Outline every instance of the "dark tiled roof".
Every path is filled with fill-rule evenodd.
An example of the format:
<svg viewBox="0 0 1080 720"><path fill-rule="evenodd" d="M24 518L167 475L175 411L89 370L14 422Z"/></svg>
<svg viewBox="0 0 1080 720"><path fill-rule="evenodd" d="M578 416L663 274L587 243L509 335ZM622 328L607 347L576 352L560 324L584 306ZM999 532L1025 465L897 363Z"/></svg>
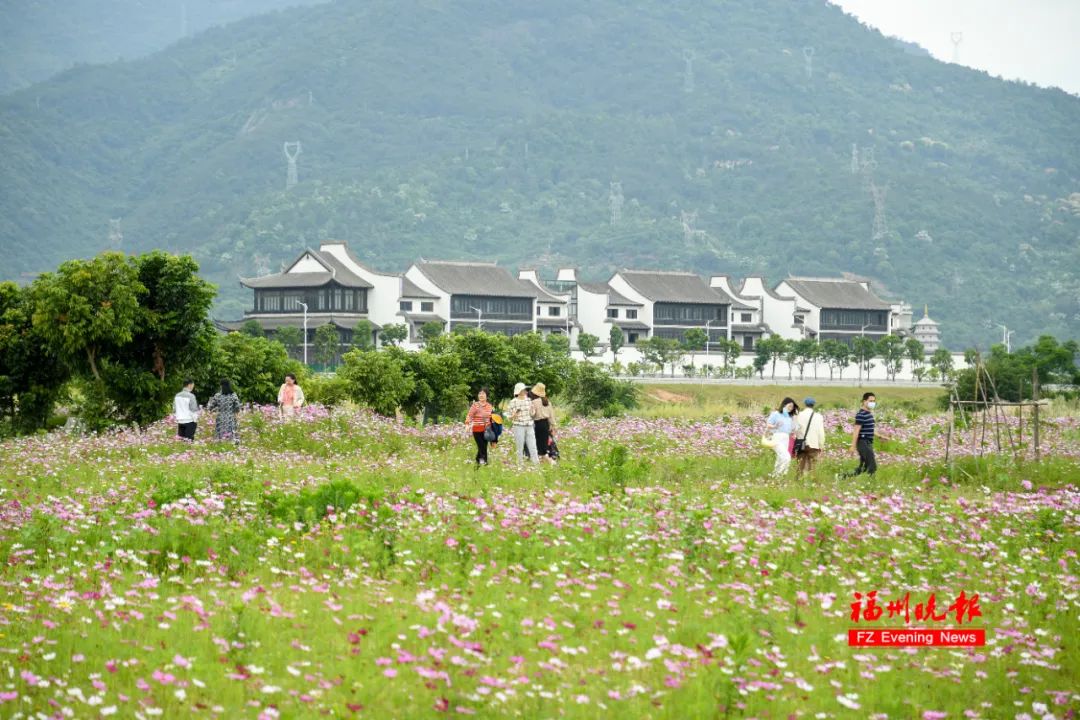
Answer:
<svg viewBox="0 0 1080 720"><path fill-rule="evenodd" d="M513 277L507 270L492 263L476 263L428 261L416 263L416 267L439 288L452 295L469 295L489 297L498 297L535 298L539 295L536 286Z"/></svg>
<svg viewBox="0 0 1080 720"><path fill-rule="evenodd" d="M636 302L629 299L609 288L607 291L608 299L608 305L619 306L644 307L641 303Z"/></svg>
<svg viewBox="0 0 1080 720"><path fill-rule="evenodd" d="M416 322L420 323L435 322L446 323L445 319L434 314L426 313L411 313L407 312L403 314L404 318L410 322Z"/></svg>
<svg viewBox="0 0 1080 720"><path fill-rule="evenodd" d="M574 323L567 321L567 318L563 317L537 317L537 326L564 328Z"/></svg>
<svg viewBox="0 0 1080 720"><path fill-rule="evenodd" d="M820 308L888 310L891 305L877 297L857 282L841 279L795 278L788 278L785 282L804 299Z"/></svg>
<svg viewBox="0 0 1080 720"><path fill-rule="evenodd" d="M303 315L286 315L270 317L251 317L236 321L222 321L217 323L221 328L231 331L239 331L246 322L254 319L265 330L275 330L285 327L293 326L299 328L303 328ZM367 319L374 329L381 329L380 326L363 316L308 316L308 329L314 329L330 323L346 329L354 329L357 323Z"/></svg>
<svg viewBox="0 0 1080 720"><path fill-rule="evenodd" d="M241 278L241 283L250 288L276 288L319 287L327 284L332 280L345 287L352 288L372 288L371 284L359 277L329 253L322 253L309 248L299 255L289 267L295 266L298 261L306 255L311 255L325 268L325 272L278 273L255 278Z"/></svg>
<svg viewBox="0 0 1080 720"><path fill-rule="evenodd" d="M644 296L655 302L666 302L700 304L728 304L737 307L746 307L720 290L712 288L699 276L693 273L668 271L645 271L623 270L618 273L628 284Z"/></svg>
<svg viewBox="0 0 1080 720"><path fill-rule="evenodd" d="M639 320L607 319L605 321L623 329L644 330L648 330L649 326L645 323Z"/></svg>
<svg viewBox="0 0 1080 720"><path fill-rule="evenodd" d="M610 292L610 289L606 283L597 283L577 282L578 287L594 294L605 294Z"/></svg>
<svg viewBox="0 0 1080 720"><path fill-rule="evenodd" d="M329 283L334 278L330 272L305 272L303 273L280 273L253 278L240 278L240 282L246 287L255 289L270 288L279 288L283 289L309 287L319 287Z"/></svg>
<svg viewBox="0 0 1080 720"><path fill-rule="evenodd" d="M401 297L407 299L417 298L426 299L435 299L437 296L420 288L406 277L402 276L402 282Z"/></svg>

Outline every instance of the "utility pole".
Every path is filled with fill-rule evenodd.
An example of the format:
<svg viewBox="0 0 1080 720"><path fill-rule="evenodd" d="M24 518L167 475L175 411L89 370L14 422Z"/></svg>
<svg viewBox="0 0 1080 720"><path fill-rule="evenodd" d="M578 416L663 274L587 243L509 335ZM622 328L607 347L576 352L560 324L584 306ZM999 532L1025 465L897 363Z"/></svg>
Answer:
<svg viewBox="0 0 1080 720"><path fill-rule="evenodd" d="M307 351L308 339L308 304L301 302L297 302L303 309L303 341L302 345L303 349L303 362L306 368L308 361L308 355Z"/></svg>
<svg viewBox="0 0 1080 720"><path fill-rule="evenodd" d="M812 79L813 71L813 58L816 50L811 46L803 47L803 53L805 61L805 68L807 79Z"/></svg>
<svg viewBox="0 0 1080 720"><path fill-rule="evenodd" d="M289 190L298 184L298 177L297 160L302 151L301 143L298 141L294 142L285 142L283 146L283 150L288 162L286 189Z"/></svg>
<svg viewBox="0 0 1080 720"><path fill-rule="evenodd" d="M685 93L690 94L694 92L695 86L694 81L693 62L695 55L693 51L689 49L684 49L683 54L684 64L685 62L683 89Z"/></svg>
<svg viewBox="0 0 1080 720"><path fill-rule="evenodd" d="M624 202L624 198L620 181L611 181L609 189L610 225L614 227L620 224L621 220L622 210Z"/></svg>

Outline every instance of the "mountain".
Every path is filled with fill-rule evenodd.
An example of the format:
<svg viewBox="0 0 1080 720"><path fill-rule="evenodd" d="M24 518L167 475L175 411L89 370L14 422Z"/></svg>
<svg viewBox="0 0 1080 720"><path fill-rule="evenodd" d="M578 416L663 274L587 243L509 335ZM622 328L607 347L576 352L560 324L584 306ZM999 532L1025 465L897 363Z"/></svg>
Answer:
<svg viewBox="0 0 1080 720"><path fill-rule="evenodd" d="M998 322L1017 330L1017 344L1043 332L1080 337L1080 98L1007 81L912 53L821 0L738 0L701 4L495 0L339 0L212 28L145 59L78 69L0 100L0 135L6 155L0 170L0 245L7 257L3 272L15 278L112 245L133 252L155 247L193 252L209 278L221 284L220 317L237 316L249 299L235 277L270 270L322 238L345 239L364 260L386 270L402 269L416 258L488 258L543 267L572 262L594 279L622 266L768 275L854 273L873 278L917 307L928 303L950 346L986 345L999 335ZM286 191L285 142L301 141L297 185Z"/></svg>
<svg viewBox="0 0 1080 720"><path fill-rule="evenodd" d="M297 5L310 4L325 0L11 0L0 3L0 95L43 80L80 63L100 63L140 57L159 50L191 33L253 15Z"/></svg>

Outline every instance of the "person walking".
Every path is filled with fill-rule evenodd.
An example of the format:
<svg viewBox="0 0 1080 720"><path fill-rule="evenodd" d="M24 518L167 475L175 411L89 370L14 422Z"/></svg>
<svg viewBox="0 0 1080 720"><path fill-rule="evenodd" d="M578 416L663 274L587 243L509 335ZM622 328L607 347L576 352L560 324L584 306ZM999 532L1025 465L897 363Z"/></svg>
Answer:
<svg viewBox="0 0 1080 720"><path fill-rule="evenodd" d="M302 388L297 384L295 374L289 372L285 377L285 383L279 388L278 398L279 412L282 417L292 417L296 415L305 402L305 397Z"/></svg>
<svg viewBox="0 0 1080 720"><path fill-rule="evenodd" d="M818 457L825 445L825 438L824 417L816 411L816 401L812 396L804 399L804 407L798 414L796 418L796 444L801 440L801 447L797 447L797 465L796 478L800 477L807 472L813 472Z"/></svg>
<svg viewBox="0 0 1080 720"><path fill-rule="evenodd" d="M177 424L177 434L179 438L189 441L193 441L196 433L199 408L197 400L193 393L194 381L190 379L185 379L181 391L174 396L174 413Z"/></svg>
<svg viewBox="0 0 1080 720"><path fill-rule="evenodd" d="M532 400L532 409L534 420L534 430L537 453L541 460L553 461L549 453L549 446L553 436L554 424L554 416L553 407L546 395L546 386L543 382L532 385L531 394L536 398Z"/></svg>
<svg viewBox="0 0 1080 720"><path fill-rule="evenodd" d="M865 392L862 397L861 406L854 419L855 426L852 436L851 450L859 456L859 464L854 471L844 474L843 477L848 478L866 473L872 476L876 473L877 466L874 450L874 441L876 429L876 422L873 411L876 406L876 395L872 392Z"/></svg>
<svg viewBox="0 0 1080 720"><path fill-rule="evenodd" d="M216 411L215 432L215 438L219 441L230 441L239 444L238 422L237 417L241 409L241 402L231 386L231 382L227 379L222 379L220 383L220 391L211 398L206 407L207 411Z"/></svg>
<svg viewBox="0 0 1080 720"><path fill-rule="evenodd" d="M477 447L475 461L478 467L488 463L488 442L486 438L486 432L492 423L493 406L488 401L488 393L486 388L481 388L477 394L477 400L472 403L466 416L466 425L470 430Z"/></svg>
<svg viewBox="0 0 1080 720"><path fill-rule="evenodd" d="M514 397L510 402L507 409L507 414L512 424L512 431L514 436L517 465L521 464L524 458L524 452L527 447L530 454L530 459L534 464L539 462L534 431L533 405L527 396L527 389L524 383L518 382L514 388Z"/></svg>
<svg viewBox="0 0 1080 720"><path fill-rule="evenodd" d="M776 457L772 477L782 477L787 471L791 462L790 444L791 436L795 429L794 414L799 408L790 397L784 397L777 410L771 413L767 419L767 426L773 432L772 444Z"/></svg>

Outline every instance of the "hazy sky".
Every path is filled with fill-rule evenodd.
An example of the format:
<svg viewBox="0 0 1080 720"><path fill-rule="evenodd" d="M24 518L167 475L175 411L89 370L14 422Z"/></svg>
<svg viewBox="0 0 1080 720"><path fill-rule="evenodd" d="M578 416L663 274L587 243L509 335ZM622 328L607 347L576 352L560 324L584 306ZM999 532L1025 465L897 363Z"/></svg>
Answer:
<svg viewBox="0 0 1080 720"><path fill-rule="evenodd" d="M886 34L918 43L939 59L952 62L955 49L950 35L955 32L963 33L958 52L960 63L1008 79L1020 79L1043 86L1055 86L1080 96L1080 0L830 0L835 4Z"/></svg>

